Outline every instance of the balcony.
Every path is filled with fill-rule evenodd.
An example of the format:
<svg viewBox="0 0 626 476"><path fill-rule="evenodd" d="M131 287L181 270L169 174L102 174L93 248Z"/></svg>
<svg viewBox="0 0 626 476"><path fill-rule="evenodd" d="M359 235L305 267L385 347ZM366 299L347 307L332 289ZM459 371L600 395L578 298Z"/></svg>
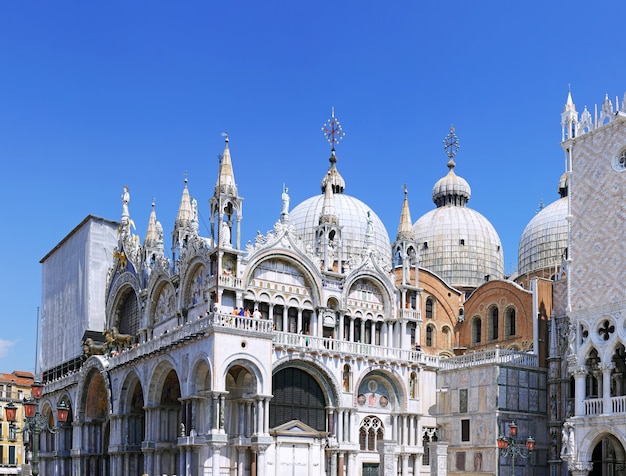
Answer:
<svg viewBox="0 0 626 476"><path fill-rule="evenodd" d="M305 352L314 355L327 355L334 356L344 359L356 359L374 361L380 363L387 362L406 363L418 363L428 366L439 367L440 357L428 355L414 350L383 346L322 337L275 331L274 336L274 348L279 350Z"/></svg>
<svg viewBox="0 0 626 476"><path fill-rule="evenodd" d="M583 401L584 407L584 415L587 416L608 414L605 411L604 398L588 398ZM626 414L626 396L614 396L609 399L610 405L610 414Z"/></svg>
<svg viewBox="0 0 626 476"><path fill-rule="evenodd" d="M535 368L539 366L538 356L534 354L530 354L525 352L506 350L497 348L495 349L464 354L460 356L443 359L441 361L441 369L446 370L450 370L462 368L471 367L488 364L511 365L531 367Z"/></svg>
<svg viewBox="0 0 626 476"><path fill-rule="evenodd" d="M238 289L242 289L242 282L241 278L238 278L232 275L223 274L219 278L219 288ZM215 287L216 281L216 276L211 276L208 280L207 288L210 289Z"/></svg>

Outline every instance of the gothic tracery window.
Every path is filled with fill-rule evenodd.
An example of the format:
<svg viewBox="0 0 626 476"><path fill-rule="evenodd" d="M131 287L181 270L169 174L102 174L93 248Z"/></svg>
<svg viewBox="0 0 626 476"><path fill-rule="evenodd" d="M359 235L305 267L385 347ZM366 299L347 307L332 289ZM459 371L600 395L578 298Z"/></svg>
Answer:
<svg viewBox="0 0 626 476"><path fill-rule="evenodd" d="M381 420L374 416L369 416L364 418L360 425L359 436L360 449L363 451L378 451L378 444L383 440L384 434L384 428Z"/></svg>

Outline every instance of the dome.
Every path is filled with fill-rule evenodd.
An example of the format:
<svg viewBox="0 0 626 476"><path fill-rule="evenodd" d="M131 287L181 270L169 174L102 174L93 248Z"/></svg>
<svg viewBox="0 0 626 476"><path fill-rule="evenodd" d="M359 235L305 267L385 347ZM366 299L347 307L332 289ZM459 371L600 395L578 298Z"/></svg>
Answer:
<svg viewBox="0 0 626 476"><path fill-rule="evenodd" d="M474 288L484 283L486 279L502 279L504 274L504 258L500 238L492 225L486 218L476 211L467 207L449 205L437 208L427 213L417 220L413 227L414 238L420 249L420 266L435 273L451 285L459 289Z"/></svg>
<svg viewBox="0 0 626 476"><path fill-rule="evenodd" d="M532 218L524 230L520 239L518 250L518 271L520 275L534 272L549 268L554 268L562 263L563 255L568 245L568 228L567 215L568 211L567 192L567 184L562 176L559 185L559 192L562 198L545 207Z"/></svg>
<svg viewBox="0 0 626 476"><path fill-rule="evenodd" d="M341 229L343 241L345 257L348 258L353 255L360 255L365 247L369 221L371 221L371 248L380 254L385 263L391 264L391 246L388 233L379 217L365 204L357 198L341 193L331 194L334 206L334 214ZM325 195L321 194L305 200L294 208L289 214L289 223L294 226L296 234L308 245L314 249L316 232L323 211Z"/></svg>
<svg viewBox="0 0 626 476"><path fill-rule="evenodd" d="M490 279L502 279L504 275L504 259L500 238L491 223L478 212L465 206L471 197L471 188L466 180L456 175L454 169L456 164L452 158L455 153L446 148L449 158L447 175L436 182L432 192L432 198L437 207L417 220L413 227L414 238L420 248L420 267L430 270L439 276L452 286L461 289L475 288Z"/></svg>
<svg viewBox="0 0 626 476"><path fill-rule="evenodd" d="M452 197L458 197L457 199L466 203L469 199L471 195L471 189L467 181L455 174L453 168L451 168L449 173L438 181L433 188L432 196L433 202L439 206L440 203L447 201L451 201Z"/></svg>

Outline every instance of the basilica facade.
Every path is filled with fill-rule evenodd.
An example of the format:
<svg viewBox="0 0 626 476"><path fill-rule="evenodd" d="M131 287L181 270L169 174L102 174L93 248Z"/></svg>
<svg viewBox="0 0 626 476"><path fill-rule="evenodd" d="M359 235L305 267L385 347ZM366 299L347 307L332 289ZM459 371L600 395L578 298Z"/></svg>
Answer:
<svg viewBox="0 0 626 476"><path fill-rule="evenodd" d="M209 206L210 236L199 234L198 203L185 182L168 249L154 204L143 240L133 232L129 188L123 188L119 221L89 216L41 260L43 277L41 362L45 396L42 411L53 419L52 409L62 401L72 410L60 433L42 436L41 474L78 475L305 475L350 476L454 474L509 475L513 466L540 474L616 474L623 467L626 424L623 407L624 327L619 318L626 305L621 279L626 258L620 238L626 230L626 129L623 109L605 102L600 117L592 118L586 110L579 118L570 96L562 116L565 170L558 183L559 198L532 218L520 239L518 273L505 277L503 251L497 232L485 217L468 206L472 188L456 171L457 140L453 128L444 141L448 172L432 187L433 210L412 222L407 189L398 204L399 224L393 240L374 211L358 198L347 195L335 148L341 129L333 114L327 125L331 147L328 169L321 176L321 192L293 207L286 188L271 231L242 246L242 198L235 179L236 166L227 137ZM499 436L509 437L512 426L534 442L534 450L517 456L498 448Z"/></svg>

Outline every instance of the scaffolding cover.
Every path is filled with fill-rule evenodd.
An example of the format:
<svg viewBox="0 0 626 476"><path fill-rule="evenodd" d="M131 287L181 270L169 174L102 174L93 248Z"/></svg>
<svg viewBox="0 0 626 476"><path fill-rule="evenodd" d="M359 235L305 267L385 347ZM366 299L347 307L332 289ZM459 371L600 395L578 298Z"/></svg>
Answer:
<svg viewBox="0 0 626 476"><path fill-rule="evenodd" d="M113 251L118 242L117 233L119 223L89 215L51 251L40 262L42 266L42 293L40 369L44 371L58 366L82 354L82 338L86 331L103 332L105 324L105 291L108 273L113 261Z"/></svg>

